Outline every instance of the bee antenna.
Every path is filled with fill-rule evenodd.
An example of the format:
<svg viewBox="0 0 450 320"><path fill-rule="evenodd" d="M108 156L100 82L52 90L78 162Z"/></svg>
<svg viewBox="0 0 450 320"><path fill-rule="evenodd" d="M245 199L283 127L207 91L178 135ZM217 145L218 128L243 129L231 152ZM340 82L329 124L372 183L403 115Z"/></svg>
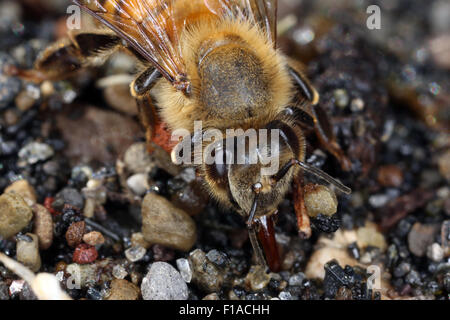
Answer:
<svg viewBox="0 0 450 320"><path fill-rule="evenodd" d="M340 182L326 173L319 169L315 167L309 165L297 159L291 159L284 167L280 169L278 173L272 178L272 184L274 184L283 178L284 176L292 166L296 164L300 166L304 170L327 182L328 183L333 185L341 192L345 194L351 194L352 190L348 187L344 185Z"/></svg>

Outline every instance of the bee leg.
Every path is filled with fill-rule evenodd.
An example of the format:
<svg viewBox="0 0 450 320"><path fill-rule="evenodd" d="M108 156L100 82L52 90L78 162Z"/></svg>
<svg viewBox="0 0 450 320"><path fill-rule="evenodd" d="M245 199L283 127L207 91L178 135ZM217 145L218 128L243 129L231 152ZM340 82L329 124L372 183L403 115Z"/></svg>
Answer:
<svg viewBox="0 0 450 320"><path fill-rule="evenodd" d="M319 96L317 92L314 88L309 82L304 74L300 71L300 67L297 65L293 66L290 66L288 70L290 75L294 82L294 84L297 89L302 95L305 98L313 105L317 105L319 100Z"/></svg>
<svg viewBox="0 0 450 320"><path fill-rule="evenodd" d="M263 216L258 219L258 223L259 227L258 236L259 240L262 245L269 268L273 272L279 272L281 267L281 261L279 252L277 244L275 239L274 222L274 218L275 214L267 216Z"/></svg>
<svg viewBox="0 0 450 320"><path fill-rule="evenodd" d="M147 147L147 151L151 154L154 150L154 147L152 146L152 142L155 135L156 127L158 120L155 107L151 101L151 98L147 96L136 97L137 104L139 117L141 124L144 127Z"/></svg>
<svg viewBox="0 0 450 320"><path fill-rule="evenodd" d="M161 147L170 154L176 142L172 142L170 132L164 122L160 121L155 107L150 96L150 91L162 76L158 70L152 67L149 67L140 74L131 84L131 92L137 101L139 115L141 122L146 131L147 149L150 153L154 151L153 143Z"/></svg>
<svg viewBox="0 0 450 320"><path fill-rule="evenodd" d="M340 147L334 134L326 112L318 105L319 99L319 95L309 82L302 72L300 70L300 65L292 61L290 63L289 72L301 96L298 100L302 101L305 97L309 103L300 103L296 108L312 116L314 123L314 130L320 142L324 147L326 149L337 158L340 163L343 170L350 171L351 167L351 162Z"/></svg>
<svg viewBox="0 0 450 320"><path fill-rule="evenodd" d="M33 69L29 70L23 70L14 66L7 66L5 71L10 75L19 77L26 80L38 83L48 80L54 81L64 79L70 76L75 72L86 66L93 64L98 57L105 58L112 54L121 44L121 40L118 36L108 33L77 33L69 32L69 36L58 41L42 52L36 61Z"/></svg>
<svg viewBox="0 0 450 320"><path fill-rule="evenodd" d="M314 116L314 120L315 124L314 129L317 136L321 144L340 162L341 168L345 171L351 171L352 164L350 160L345 154L341 147L340 147L334 134L326 112L321 107L317 105L312 109Z"/></svg>
<svg viewBox="0 0 450 320"><path fill-rule="evenodd" d="M294 207L297 218L297 224L299 233L302 238L307 239L311 237L312 233L310 221L305 204L304 198L303 183L303 174L300 172L294 179L293 193Z"/></svg>

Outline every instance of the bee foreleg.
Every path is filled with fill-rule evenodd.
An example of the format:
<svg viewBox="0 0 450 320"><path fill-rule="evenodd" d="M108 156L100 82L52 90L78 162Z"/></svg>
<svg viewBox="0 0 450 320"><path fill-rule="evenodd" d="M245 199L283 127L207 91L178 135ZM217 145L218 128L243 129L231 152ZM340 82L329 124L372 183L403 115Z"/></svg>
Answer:
<svg viewBox="0 0 450 320"><path fill-rule="evenodd" d="M298 90L312 105L316 105L319 100L319 96L317 92L307 79L306 77L300 69L300 66L293 62L291 64L288 68L289 73L293 81L295 86Z"/></svg>
<svg viewBox="0 0 450 320"><path fill-rule="evenodd" d="M314 126L314 130L320 142L324 147L326 149L337 158L340 163L343 170L348 171L351 169L351 162L345 155L343 151L337 142L337 140L334 134L326 112L318 105L319 97L318 93L311 85L302 72L299 64L294 61L290 61L289 72L298 90L304 98L305 96L309 103L310 104L301 103L297 104L296 109L303 111L303 113L309 114L313 118Z"/></svg>
<svg viewBox="0 0 450 320"><path fill-rule="evenodd" d="M156 111L155 107L153 104L149 95L142 96L136 97L136 102L137 102L139 118L141 123L145 130L146 141L147 145L147 152L152 153L154 149L151 144L155 135L156 126L159 121Z"/></svg>
<svg viewBox="0 0 450 320"><path fill-rule="evenodd" d="M150 91L162 76L160 72L151 66L145 70L132 82L130 87L132 95L136 98L140 120L146 131L147 150L152 153L154 149L152 142L160 146L170 153L171 146L168 140L169 134L164 124L160 121L150 95Z"/></svg>
<svg viewBox="0 0 450 320"><path fill-rule="evenodd" d="M303 175L300 171L297 176L294 178L293 193L294 207L297 218L297 224L299 233L302 238L307 239L311 237L312 233L309 216L308 217L307 209L305 205L304 197L303 182Z"/></svg>
<svg viewBox="0 0 450 320"><path fill-rule="evenodd" d="M335 135L334 134L326 112L318 105L313 108L311 108L313 112L315 126L314 127L315 132L321 144L333 155L337 158L340 163L343 170L346 171L350 171L352 166L351 162L342 149L338 143Z"/></svg>

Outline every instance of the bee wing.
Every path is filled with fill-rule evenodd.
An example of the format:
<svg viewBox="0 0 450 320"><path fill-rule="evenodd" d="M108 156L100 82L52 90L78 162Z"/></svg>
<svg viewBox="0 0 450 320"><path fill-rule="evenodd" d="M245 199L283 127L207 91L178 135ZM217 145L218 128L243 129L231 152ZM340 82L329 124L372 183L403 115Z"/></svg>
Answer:
<svg viewBox="0 0 450 320"><path fill-rule="evenodd" d="M277 31L277 18L278 0L204 0L205 4L209 9L209 10L218 15L249 19L260 26L261 29L267 34L268 40L272 42L275 48L276 45Z"/></svg>
<svg viewBox="0 0 450 320"><path fill-rule="evenodd" d="M260 25L267 34L271 42L276 46L277 32L277 18L278 0L247 0L249 8L251 8L251 12L253 15L253 19L260 24Z"/></svg>
<svg viewBox="0 0 450 320"><path fill-rule="evenodd" d="M114 31L126 41L137 51L157 68L165 78L171 82L181 90L187 90L187 83L184 63L181 54L176 27L176 23L173 19L173 0L72 0L78 5Z"/></svg>

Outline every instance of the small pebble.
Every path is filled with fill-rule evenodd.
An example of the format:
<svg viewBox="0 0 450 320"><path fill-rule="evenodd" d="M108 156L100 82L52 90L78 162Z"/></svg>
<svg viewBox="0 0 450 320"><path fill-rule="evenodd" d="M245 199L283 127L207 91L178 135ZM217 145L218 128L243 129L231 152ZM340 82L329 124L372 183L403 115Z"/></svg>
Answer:
<svg viewBox="0 0 450 320"><path fill-rule="evenodd" d="M280 292L278 296L280 300L292 300L292 296L291 293L290 293L286 291L281 291L283 292Z"/></svg>
<svg viewBox="0 0 450 320"><path fill-rule="evenodd" d="M97 259L98 255L98 253L95 247L90 246L86 244L79 244L76 248L73 254L73 260L75 263L82 264L88 264L93 262Z"/></svg>
<svg viewBox="0 0 450 320"><path fill-rule="evenodd" d="M328 187L321 185L313 184L309 184L304 187L305 197L305 205L307 209L309 217L315 217L319 214L330 216L334 215L337 211L337 207L338 203L335 194Z"/></svg>
<svg viewBox="0 0 450 320"><path fill-rule="evenodd" d="M131 240L132 246L140 246L146 249L148 249L151 247L151 243L147 242L144 238L143 234L140 232L136 232L131 235Z"/></svg>
<svg viewBox="0 0 450 320"><path fill-rule="evenodd" d="M77 189L71 188L63 188L55 197L55 201L60 201L65 204L69 204L76 208L81 209L79 210L83 209L84 205L84 201L83 197Z"/></svg>
<svg viewBox="0 0 450 320"><path fill-rule="evenodd" d="M352 112L359 112L364 110L365 103L364 102L361 98L356 98L351 101L350 108Z"/></svg>
<svg viewBox="0 0 450 320"><path fill-rule="evenodd" d="M28 110L36 103L37 99L27 90L23 90L17 95L15 99L15 103L18 109L22 111L26 111Z"/></svg>
<svg viewBox="0 0 450 320"><path fill-rule="evenodd" d="M84 221L78 221L80 222L75 222L70 225L66 232L65 237L67 242L70 247L75 247L81 243L83 238L84 232L85 234L86 225Z"/></svg>
<svg viewBox="0 0 450 320"><path fill-rule="evenodd" d="M193 272L192 281L196 284L203 290L207 292L217 292L221 289L224 280L224 276L222 271L214 264L208 260L205 253L201 249L196 249L190 253L189 257L189 261L192 267Z"/></svg>
<svg viewBox="0 0 450 320"><path fill-rule="evenodd" d="M31 209L20 195L11 193L5 193L0 196L0 236L4 238L8 238L16 234L26 227L29 223L33 216Z"/></svg>
<svg viewBox="0 0 450 320"><path fill-rule="evenodd" d="M357 243L359 247L364 249L368 246L378 247L381 251L385 251L387 247L387 244L383 234L379 232L376 225L372 223L367 222L365 226L357 229Z"/></svg>
<svg viewBox="0 0 450 320"><path fill-rule="evenodd" d="M37 272L41 267L41 258L39 252L39 242L38 238L35 234L27 233L26 235L19 238L17 242L17 261L21 262L26 266L30 268L33 272Z"/></svg>
<svg viewBox="0 0 450 320"><path fill-rule="evenodd" d="M158 244L184 251L190 250L196 241L197 236L195 223L191 217L181 209L176 208L167 200L163 197L153 193L149 193L145 197L142 203L142 233L146 241L154 244Z"/></svg>
<svg viewBox="0 0 450 320"><path fill-rule="evenodd" d="M333 93L333 94L335 101L336 106L337 106L340 108L345 108L349 103L350 99L346 90L342 89L336 89Z"/></svg>
<svg viewBox="0 0 450 320"><path fill-rule="evenodd" d="M398 166L392 165L385 165L387 166L383 166L378 169L378 178L377 176L378 181L382 186L387 187L400 187L403 183L403 172Z"/></svg>
<svg viewBox="0 0 450 320"><path fill-rule="evenodd" d="M414 286L419 286L422 284L420 276L418 272L414 270L411 270L405 278L406 283L408 283Z"/></svg>
<svg viewBox="0 0 450 320"><path fill-rule="evenodd" d="M269 283L271 278L269 274L265 272L264 267L257 265L259 266L252 266L250 270L245 279L246 286L252 291L260 291L267 287Z"/></svg>
<svg viewBox="0 0 450 320"><path fill-rule="evenodd" d="M162 262L156 262L151 265L150 270L142 280L141 289L143 300L187 300L189 295L186 283L178 271L168 263Z"/></svg>
<svg viewBox="0 0 450 320"><path fill-rule="evenodd" d="M115 265L113 268L112 272L113 276L117 279L124 279L128 274L128 273L124 267L120 265Z"/></svg>
<svg viewBox="0 0 450 320"><path fill-rule="evenodd" d="M132 283L126 280L120 279L113 279L110 284L111 290L110 288L110 293L106 299L107 300L138 300L140 293L139 287Z"/></svg>
<svg viewBox="0 0 450 320"><path fill-rule="evenodd" d="M144 248L139 246L137 247L133 247L129 248L125 251L125 255L127 259L131 262L136 262L142 259L145 255L147 250Z"/></svg>
<svg viewBox="0 0 450 320"><path fill-rule="evenodd" d="M440 262L444 257L444 251L440 244L436 243L434 243L427 247L427 257L433 261L436 262Z"/></svg>
<svg viewBox="0 0 450 320"><path fill-rule="evenodd" d="M124 160L126 168L131 172L136 174L139 173L146 173L150 172L155 165L152 161L151 157L147 151L145 143L135 143L128 148L124 155Z"/></svg>
<svg viewBox="0 0 450 320"><path fill-rule="evenodd" d="M51 246L53 242L53 222L52 217L49 211L43 206L39 204L33 206L34 219L33 232L38 236L39 240L39 245L40 249L45 250Z"/></svg>
<svg viewBox="0 0 450 320"><path fill-rule="evenodd" d="M192 270L188 260L184 258L181 258L176 260L177 267L182 277L186 283L190 283L192 279Z"/></svg>
<svg viewBox="0 0 450 320"><path fill-rule="evenodd" d="M423 257L426 253L428 246L432 244L435 235L437 231L436 225L427 225L416 222L413 226L408 235L408 246L410 251L415 255L419 257Z"/></svg>
<svg viewBox="0 0 450 320"><path fill-rule="evenodd" d="M303 281L306 277L304 273L300 272L300 273L295 274L290 277L288 282L290 286L301 286Z"/></svg>
<svg viewBox="0 0 450 320"><path fill-rule="evenodd" d="M93 246L104 244L105 240L103 236L102 233L101 233L97 231L93 231L83 235L83 241L87 244Z"/></svg>
<svg viewBox="0 0 450 320"><path fill-rule="evenodd" d="M147 174L143 173L139 173L131 176L127 179L127 185L131 190L134 194L141 196L145 194L146 192L150 187L148 181L148 179Z"/></svg>
<svg viewBox="0 0 450 320"><path fill-rule="evenodd" d="M36 193L34 188L27 180L21 179L23 180L18 180L14 182L5 189L5 193L14 193L18 194L23 197L23 198L30 207L34 205L36 203L37 199Z"/></svg>
<svg viewBox="0 0 450 320"><path fill-rule="evenodd" d="M54 155L53 149L48 145L44 143L36 142L31 142L26 145L20 150L18 154L20 159L25 160L29 164L34 164L40 161L44 161L48 159Z"/></svg>
<svg viewBox="0 0 450 320"><path fill-rule="evenodd" d="M394 270L393 275L394 273L394 276L399 278L404 276L405 275L410 272L411 268L411 264L406 262L401 262Z"/></svg>
<svg viewBox="0 0 450 320"><path fill-rule="evenodd" d="M226 266L229 262L227 255L215 249L214 249L207 252L206 256L208 259L210 261L219 267L226 267Z"/></svg>

